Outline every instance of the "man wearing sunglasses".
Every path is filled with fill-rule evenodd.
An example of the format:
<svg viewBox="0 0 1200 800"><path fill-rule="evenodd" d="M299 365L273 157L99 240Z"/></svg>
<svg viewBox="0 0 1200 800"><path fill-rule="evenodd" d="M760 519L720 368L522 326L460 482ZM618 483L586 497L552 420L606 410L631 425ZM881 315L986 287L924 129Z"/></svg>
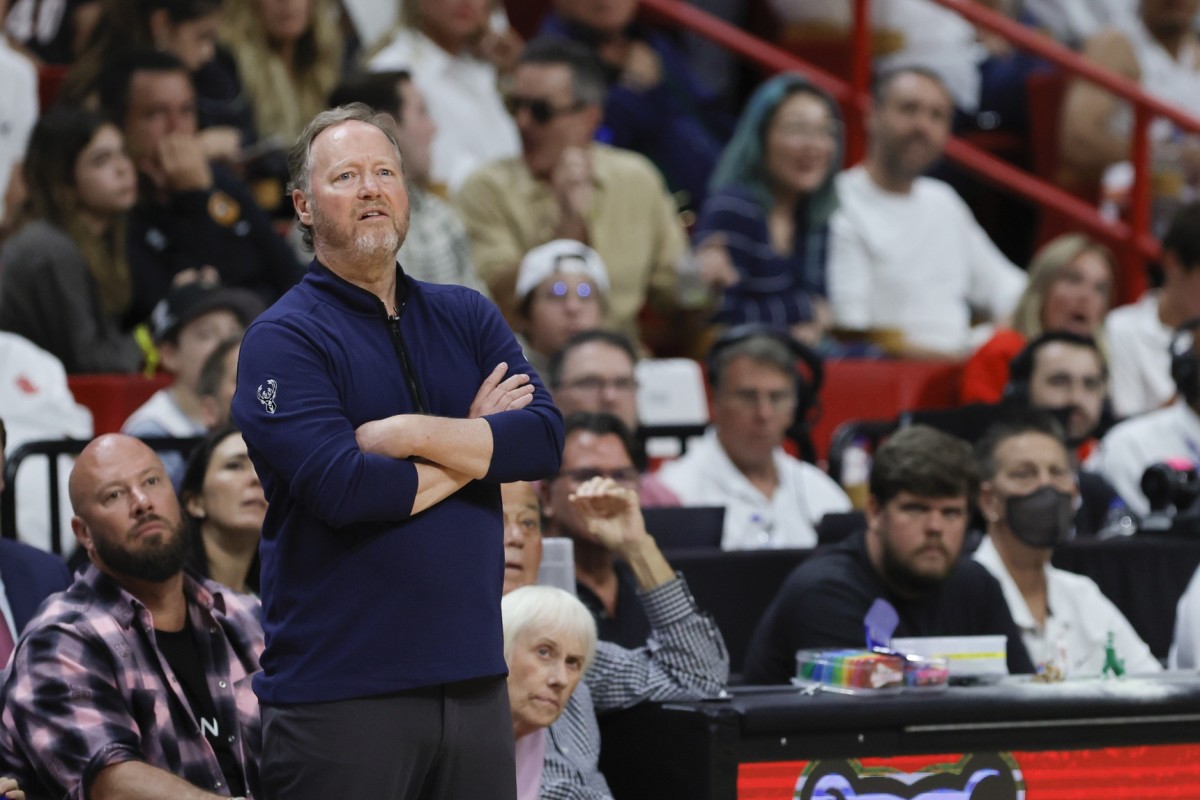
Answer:
<svg viewBox="0 0 1200 800"><path fill-rule="evenodd" d="M630 648L642 647L650 633L650 624L638 591L647 591L660 583L663 571L671 572L652 537L630 535L619 550L610 548L603 539L591 532L585 519L571 502L571 496L584 484L596 477L610 478L620 487L640 492L640 474L632 459L632 439L628 428L615 416L605 413L578 412L566 418L563 456L560 472L539 485L545 536L565 536L572 539L575 559L577 594L596 618L599 639Z"/></svg>
<svg viewBox="0 0 1200 800"><path fill-rule="evenodd" d="M658 304L672 304L675 294L676 267L685 253L686 240L673 203L656 168L642 156L592 141L602 119L606 77L598 61L585 47L565 40L541 39L528 45L517 67L508 104L521 136L522 157L494 162L472 174L455 198L470 237L474 263L511 324L519 326L515 285L522 256L536 246L558 238L580 241L596 251L609 271L609 325L637 338L636 316L648 298Z"/></svg>

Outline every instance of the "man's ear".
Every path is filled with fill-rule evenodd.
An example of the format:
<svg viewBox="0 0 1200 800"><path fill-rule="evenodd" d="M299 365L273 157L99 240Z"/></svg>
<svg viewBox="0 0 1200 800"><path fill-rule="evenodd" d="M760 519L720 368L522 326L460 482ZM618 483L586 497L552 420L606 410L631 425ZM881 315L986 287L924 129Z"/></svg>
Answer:
<svg viewBox="0 0 1200 800"><path fill-rule="evenodd" d="M878 499L874 494L869 495L864 509L867 525L867 530L868 534L873 533L878 527L883 508Z"/></svg>
<svg viewBox="0 0 1200 800"><path fill-rule="evenodd" d="M1000 499L994 485L991 481L982 481L979 488L978 501L979 510L984 518L986 525L998 520L1000 515Z"/></svg>
<svg viewBox="0 0 1200 800"><path fill-rule="evenodd" d="M551 484L554 478L550 478L542 480L538 484L538 496L542 519L545 520L551 518L553 514L551 499Z"/></svg>
<svg viewBox="0 0 1200 800"><path fill-rule="evenodd" d="M293 189L292 194L292 198L293 204L300 222L305 225L311 226L313 222L313 218L310 204L307 195L299 189Z"/></svg>
<svg viewBox="0 0 1200 800"><path fill-rule="evenodd" d="M580 111L584 116L589 130L593 133L598 130L603 120L603 106L599 104L590 104Z"/></svg>
<svg viewBox="0 0 1200 800"><path fill-rule="evenodd" d="M179 361L178 356L178 346L176 342L172 341L163 341L158 345L158 349L161 365L167 371L173 374L178 374Z"/></svg>
<svg viewBox="0 0 1200 800"><path fill-rule="evenodd" d="M71 527L77 541L78 545L90 554L93 546L91 532L82 518L76 515L71 518Z"/></svg>
<svg viewBox="0 0 1200 800"><path fill-rule="evenodd" d="M200 410L201 420L207 430L211 430L216 426L218 419L217 399L213 396L207 395L200 396Z"/></svg>

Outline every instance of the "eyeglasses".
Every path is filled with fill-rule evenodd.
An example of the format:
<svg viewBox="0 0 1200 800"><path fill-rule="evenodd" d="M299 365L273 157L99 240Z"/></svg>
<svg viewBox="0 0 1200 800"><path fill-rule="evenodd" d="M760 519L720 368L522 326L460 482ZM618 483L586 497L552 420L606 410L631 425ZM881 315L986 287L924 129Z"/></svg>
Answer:
<svg viewBox="0 0 1200 800"><path fill-rule="evenodd" d="M563 388L572 389L578 391L598 394L607 388L611 388L615 391L623 393L635 392L639 385L635 377L622 377L609 379L599 376L585 376L563 384Z"/></svg>
<svg viewBox="0 0 1200 800"><path fill-rule="evenodd" d="M558 300L565 299L571 292L571 286L565 281L556 281L542 292L543 297L550 300ZM592 297L595 291L592 285L586 282L581 282L574 288L574 293L581 299L588 299Z"/></svg>
<svg viewBox="0 0 1200 800"><path fill-rule="evenodd" d="M593 468L583 468L561 471L558 477L563 477L577 484L582 484L594 478L601 477L609 478L620 485L630 487L636 487L640 481L640 473L635 467L626 467L610 470L604 470Z"/></svg>
<svg viewBox="0 0 1200 800"><path fill-rule="evenodd" d="M765 399L773 411L787 410L795 405L796 399L794 392L784 390L778 391L760 392L750 389L741 389L725 392L724 396L737 404L749 409L757 409Z"/></svg>
<svg viewBox="0 0 1200 800"><path fill-rule="evenodd" d="M556 107L544 98L527 98L511 95L505 97L505 105L508 111L515 118L523 108L528 109L531 119L539 125L544 125L557 116L576 112L582 109L586 104L582 100L577 100L566 106Z"/></svg>

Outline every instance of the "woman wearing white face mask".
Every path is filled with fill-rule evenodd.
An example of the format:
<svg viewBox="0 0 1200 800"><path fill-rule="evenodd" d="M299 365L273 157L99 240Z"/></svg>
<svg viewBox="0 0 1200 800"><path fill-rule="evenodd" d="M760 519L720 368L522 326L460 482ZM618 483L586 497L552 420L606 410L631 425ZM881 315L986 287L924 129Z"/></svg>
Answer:
<svg viewBox="0 0 1200 800"><path fill-rule="evenodd" d="M536 800L541 785L543 760L547 746L547 729L561 714L594 656L596 641L595 623L586 607L572 595L560 589L542 586L526 586L506 594L502 600L505 658L509 669L508 686L516 753L518 800Z"/></svg>
<svg viewBox="0 0 1200 800"><path fill-rule="evenodd" d="M1106 665L1109 638L1127 673L1159 672L1161 665L1125 618L1091 579L1050 566L1054 547L1071 537L1077 485L1060 425L1045 412L1031 411L1017 414L991 428L977 446L983 480L980 490L980 506L987 524L987 535L974 556L999 582L1030 657L1040 670L1050 666L1068 676L1098 676Z"/></svg>

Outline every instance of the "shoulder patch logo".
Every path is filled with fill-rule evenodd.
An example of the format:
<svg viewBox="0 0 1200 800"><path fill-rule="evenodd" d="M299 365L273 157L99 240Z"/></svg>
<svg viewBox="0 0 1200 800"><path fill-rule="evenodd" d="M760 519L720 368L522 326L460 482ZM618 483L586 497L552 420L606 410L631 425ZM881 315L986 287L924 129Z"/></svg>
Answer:
<svg viewBox="0 0 1200 800"><path fill-rule="evenodd" d="M278 383L273 379L266 380L266 388L260 384L257 390L257 396L259 401L264 407L268 414L274 414L277 409L277 405L275 401L278 393Z"/></svg>
<svg viewBox="0 0 1200 800"><path fill-rule="evenodd" d="M229 227L239 220L241 209L239 203L230 195L217 189L210 195L207 205L208 212L213 221L223 227Z"/></svg>

